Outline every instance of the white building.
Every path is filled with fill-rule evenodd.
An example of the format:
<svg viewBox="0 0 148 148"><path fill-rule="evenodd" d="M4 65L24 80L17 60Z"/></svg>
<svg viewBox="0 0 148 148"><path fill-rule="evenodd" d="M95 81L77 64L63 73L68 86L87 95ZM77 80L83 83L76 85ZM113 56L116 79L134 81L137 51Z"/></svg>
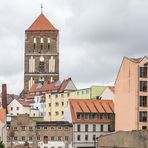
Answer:
<svg viewBox="0 0 148 148"><path fill-rule="evenodd" d="M8 114L14 116L16 116L20 114L30 114L30 104L26 101L22 99L14 99L8 104L7 108L8 110Z"/></svg>
<svg viewBox="0 0 148 148"><path fill-rule="evenodd" d="M114 102L115 95L114 90L114 86L107 86L104 90L100 96L100 99L103 100L113 100Z"/></svg>
<svg viewBox="0 0 148 148"><path fill-rule="evenodd" d="M73 123L73 148L85 147L86 148L95 148L96 144L96 138L107 133L114 131L114 114L113 101L111 100L99 100L81 99L73 99L69 100L69 105L67 109L65 109L65 116L64 120L66 120Z"/></svg>

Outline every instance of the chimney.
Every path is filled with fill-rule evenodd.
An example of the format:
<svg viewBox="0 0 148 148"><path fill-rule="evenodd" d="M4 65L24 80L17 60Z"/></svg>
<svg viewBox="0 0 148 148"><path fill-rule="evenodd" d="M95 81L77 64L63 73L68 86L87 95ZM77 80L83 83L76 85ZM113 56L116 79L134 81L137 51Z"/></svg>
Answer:
<svg viewBox="0 0 148 148"><path fill-rule="evenodd" d="M6 109L7 112L7 88L6 84L2 84L2 106L5 110Z"/></svg>

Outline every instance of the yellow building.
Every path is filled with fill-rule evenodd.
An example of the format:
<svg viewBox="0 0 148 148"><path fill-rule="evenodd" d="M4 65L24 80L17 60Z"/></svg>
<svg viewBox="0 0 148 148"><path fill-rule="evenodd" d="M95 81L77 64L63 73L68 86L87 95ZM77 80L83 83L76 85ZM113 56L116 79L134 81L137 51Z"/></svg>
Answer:
<svg viewBox="0 0 148 148"><path fill-rule="evenodd" d="M44 120L47 121L61 121L64 117L64 109L67 107L69 98L73 98L75 93L74 91L72 92L66 92L62 93L50 94L52 93L46 94L46 100L45 105L46 103L45 107L46 105L45 111L45 115Z"/></svg>
<svg viewBox="0 0 148 148"><path fill-rule="evenodd" d="M105 86L91 86L93 87L82 89L81 89L73 91L68 91L61 93L56 93L52 94L50 93L46 94L46 98L45 105L46 106L45 111L45 115L44 120L47 121L59 121L63 120L64 116L64 111L65 109L68 105L68 100L71 99L95 99L100 96L101 96L102 92L105 90Z"/></svg>

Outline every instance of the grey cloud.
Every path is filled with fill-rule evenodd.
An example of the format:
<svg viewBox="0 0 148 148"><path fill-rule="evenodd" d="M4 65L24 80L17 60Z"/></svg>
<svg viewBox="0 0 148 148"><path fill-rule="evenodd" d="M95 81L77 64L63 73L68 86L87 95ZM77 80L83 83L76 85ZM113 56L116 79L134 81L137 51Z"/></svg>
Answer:
<svg viewBox="0 0 148 148"><path fill-rule="evenodd" d="M148 42L147 44L148 34L147 32L148 28L148 4L147 0L102 0L63 0L61 1L57 0L45 1L40 0L38 1L30 0L4 0L0 6L0 52L1 50L0 59L0 80L8 83L10 92L19 92L23 89L24 44L24 30L29 27L34 20L40 13L40 4L44 2L44 13L49 19L60 31L60 69L61 79L71 76L77 85L85 84L87 88L94 83L99 84L113 84L122 60L123 56L129 56L131 57L148 55Z"/></svg>

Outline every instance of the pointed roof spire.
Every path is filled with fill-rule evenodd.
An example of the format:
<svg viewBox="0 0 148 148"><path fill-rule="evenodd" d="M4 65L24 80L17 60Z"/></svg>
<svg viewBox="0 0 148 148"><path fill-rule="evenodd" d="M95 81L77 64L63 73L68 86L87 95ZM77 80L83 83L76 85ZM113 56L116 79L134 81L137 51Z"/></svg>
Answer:
<svg viewBox="0 0 148 148"><path fill-rule="evenodd" d="M44 31L57 30L51 23L50 21L49 23L49 21L44 15L42 11L43 11L41 6L41 13L38 17L34 22L26 31Z"/></svg>
<svg viewBox="0 0 148 148"><path fill-rule="evenodd" d="M43 4L41 4L41 14L43 14Z"/></svg>

